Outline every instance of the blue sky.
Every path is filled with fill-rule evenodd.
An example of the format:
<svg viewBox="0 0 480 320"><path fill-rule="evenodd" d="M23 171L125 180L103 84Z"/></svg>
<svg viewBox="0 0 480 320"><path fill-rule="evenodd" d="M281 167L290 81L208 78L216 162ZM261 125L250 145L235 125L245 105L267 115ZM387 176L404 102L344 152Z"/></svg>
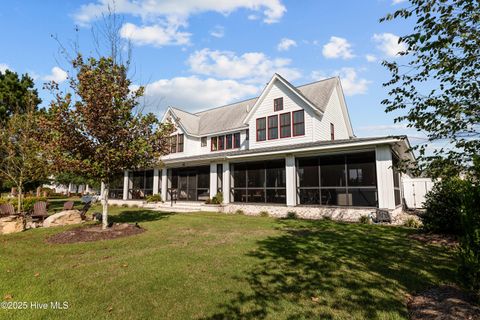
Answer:
<svg viewBox="0 0 480 320"><path fill-rule="evenodd" d="M407 4L405 0L197 0L116 0L117 12L125 16L120 35L132 42L133 56L132 78L134 83L147 86L146 108L160 115L170 104L191 111L195 111L257 96L273 73L278 72L296 86L338 74L341 78L356 136L368 136L392 134L409 134L412 143L424 142L415 138L422 135L393 122L393 114L385 114L380 101L387 97L387 90L381 86L389 77L387 70L380 64L382 60L402 59L395 54L403 47L396 42L397 36L411 33L412 25L408 22L379 23L379 18ZM59 45L50 35L55 34L66 47L76 38L84 55L94 54L90 27L96 22L110 0L63 1L51 0L10 1L5 0L0 10L0 26L3 31L0 55L0 70L8 68L20 73L27 72L33 76L46 106L51 98L50 94L42 89L42 84L49 80L64 81L70 69L59 51Z"/></svg>

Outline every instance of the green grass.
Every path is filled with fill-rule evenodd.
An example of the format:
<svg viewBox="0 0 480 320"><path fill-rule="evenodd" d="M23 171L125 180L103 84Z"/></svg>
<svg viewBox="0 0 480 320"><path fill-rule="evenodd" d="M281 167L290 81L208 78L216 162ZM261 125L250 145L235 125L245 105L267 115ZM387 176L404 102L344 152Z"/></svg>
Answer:
<svg viewBox="0 0 480 320"><path fill-rule="evenodd" d="M424 289L435 284L454 281L454 262L451 252L439 247L425 246L406 237L413 231L403 228L341 223L330 221L280 220L271 218L209 213L165 214L140 209L112 208L111 220L118 222L137 222L148 231L136 236L100 242L57 245L45 243L45 238L69 228L36 229L17 234L0 237L0 301L6 295L13 295L13 301L69 301L69 310L0 310L0 319L263 319L408 319L405 301L406 293Z"/></svg>

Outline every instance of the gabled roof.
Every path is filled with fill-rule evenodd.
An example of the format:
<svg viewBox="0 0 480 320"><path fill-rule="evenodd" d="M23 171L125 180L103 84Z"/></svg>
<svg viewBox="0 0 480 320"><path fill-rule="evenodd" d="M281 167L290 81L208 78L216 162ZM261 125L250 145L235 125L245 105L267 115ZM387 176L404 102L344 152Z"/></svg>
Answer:
<svg viewBox="0 0 480 320"><path fill-rule="evenodd" d="M170 107L167 111L173 113L182 128L189 134L195 136L200 136L244 128L247 128L246 121L247 117L251 112L261 96L258 97L210 109L195 113L188 112L175 107ZM335 87L339 81L338 77L326 79L300 86L295 87L278 74L275 74L269 84L278 79L287 85L292 91L298 95L309 105L319 113L323 113ZM267 90L267 85L262 94Z"/></svg>

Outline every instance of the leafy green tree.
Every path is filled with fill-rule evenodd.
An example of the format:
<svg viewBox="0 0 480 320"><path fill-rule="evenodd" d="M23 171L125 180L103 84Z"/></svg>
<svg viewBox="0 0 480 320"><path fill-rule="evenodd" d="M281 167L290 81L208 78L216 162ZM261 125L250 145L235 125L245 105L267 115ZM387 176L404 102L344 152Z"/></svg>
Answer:
<svg viewBox="0 0 480 320"><path fill-rule="evenodd" d="M0 126L5 125L6 121L15 113L26 113L32 105L36 110L41 101L42 100L38 97L38 93L34 86L33 79L27 74L22 75L20 79L17 73L7 70L3 74L0 70Z"/></svg>
<svg viewBox="0 0 480 320"><path fill-rule="evenodd" d="M17 188L18 194L18 199L17 212L22 212L22 197L26 184L44 180L47 175L47 164L39 140L41 133L39 127L39 112L34 110L35 103L30 108L24 113L14 113L0 131L0 179L4 180Z"/></svg>
<svg viewBox="0 0 480 320"><path fill-rule="evenodd" d="M380 20L385 21L402 19L413 20L415 24L412 33L402 36L399 41L405 43L408 49L399 54L403 57L398 61L383 62L393 76L384 85L390 88L389 98L381 102L386 106L386 112L399 112L396 122L406 121L408 126L427 133L428 142L416 147L420 155L419 160L428 165L430 172L436 175L445 174L445 164L455 164L449 168L462 167L464 171L471 166L473 156L479 154L480 146L480 60L480 2L476 0L409 0L408 6L386 16ZM427 149L432 147L432 142L439 142L450 147L434 148L432 155L427 153Z"/></svg>
<svg viewBox="0 0 480 320"><path fill-rule="evenodd" d="M156 165L161 155L167 153L168 139L173 127L169 124L161 124L153 114L144 115L136 111L141 97L144 91L143 87L133 90L124 65L118 64L110 57L90 58L86 60L79 54L71 63L77 75L70 78L70 87L74 94L59 92L56 84L52 83L50 87L56 94L56 98L51 104L48 114L43 121L44 135L44 147L54 168L60 172L70 172L101 181L104 188L102 195L103 213L103 228L107 228L109 182L120 172L131 169L149 167ZM79 97L75 101L73 97Z"/></svg>

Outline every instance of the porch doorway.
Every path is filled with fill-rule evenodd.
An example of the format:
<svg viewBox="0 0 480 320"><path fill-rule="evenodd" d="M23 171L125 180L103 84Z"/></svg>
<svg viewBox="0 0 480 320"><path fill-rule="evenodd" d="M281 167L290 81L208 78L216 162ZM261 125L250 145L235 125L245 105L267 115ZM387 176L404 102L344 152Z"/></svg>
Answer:
<svg viewBox="0 0 480 320"><path fill-rule="evenodd" d="M186 171L184 172L178 172L178 200L185 201L197 201L197 177L195 171Z"/></svg>
<svg viewBox="0 0 480 320"><path fill-rule="evenodd" d="M209 198L210 176L210 166L203 166L201 167L179 168L171 169L171 188L176 191L178 201L205 201Z"/></svg>

